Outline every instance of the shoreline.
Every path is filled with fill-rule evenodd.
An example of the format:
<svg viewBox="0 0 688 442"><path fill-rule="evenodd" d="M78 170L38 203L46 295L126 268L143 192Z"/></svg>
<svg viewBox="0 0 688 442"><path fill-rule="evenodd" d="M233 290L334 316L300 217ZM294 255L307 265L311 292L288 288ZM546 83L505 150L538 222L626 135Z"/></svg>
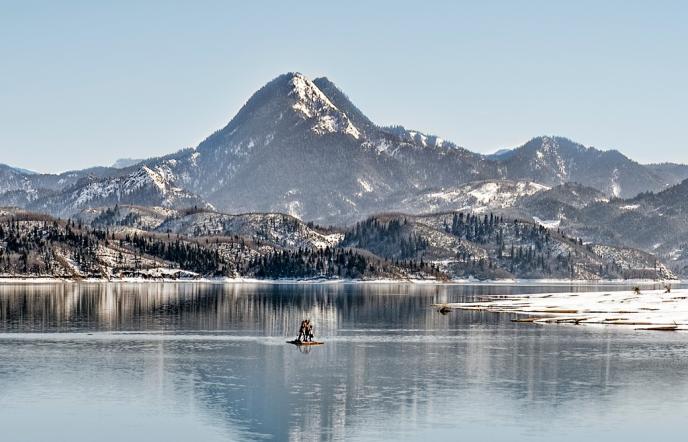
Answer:
<svg viewBox="0 0 688 442"><path fill-rule="evenodd" d="M465 285L498 286L511 285L515 286L570 285L607 285L612 286L632 284L647 285L672 284L683 284L686 280L659 280L637 279L621 280L617 279L609 280L598 279L592 280L540 279L522 279L480 280L471 278L450 280L396 279L373 279L369 280L355 279L329 279L321 278L299 279L217 278L119 278L113 279L89 278L81 279L46 277L36 277L0 276L0 286L6 284L27 284L139 284L147 283L168 284L216 284L220 285L253 284L276 285L299 285L306 284L319 285L342 284L364 284L368 285L381 284L438 285Z"/></svg>

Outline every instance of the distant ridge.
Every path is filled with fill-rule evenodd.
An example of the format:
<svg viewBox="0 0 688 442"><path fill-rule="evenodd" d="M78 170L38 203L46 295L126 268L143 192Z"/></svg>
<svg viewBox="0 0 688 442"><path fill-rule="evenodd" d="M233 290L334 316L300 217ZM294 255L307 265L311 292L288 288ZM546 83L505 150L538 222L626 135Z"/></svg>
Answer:
<svg viewBox="0 0 688 442"><path fill-rule="evenodd" d="M117 160L109 167L120 169L130 167L140 163L145 160L141 159L125 158L121 158Z"/></svg>

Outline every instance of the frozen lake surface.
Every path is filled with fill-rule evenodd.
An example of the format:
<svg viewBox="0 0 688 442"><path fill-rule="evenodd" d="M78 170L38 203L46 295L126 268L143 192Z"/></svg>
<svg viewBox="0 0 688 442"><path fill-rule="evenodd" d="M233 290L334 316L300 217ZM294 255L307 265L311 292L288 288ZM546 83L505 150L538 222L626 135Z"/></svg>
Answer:
<svg viewBox="0 0 688 442"><path fill-rule="evenodd" d="M152 284L80 284L0 285L0 426L3 441L55 441L398 440L489 440L494 441L543 440L642 440L681 437L688 405L688 333L634 331L611 326L540 325L512 323L513 315L457 310L443 316L429 306L434 303L468 302L485 295L576 291L627 290L631 287L594 285L520 286L362 284L282 285ZM315 324L317 337L327 344L304 351L284 342L295 337L299 321L308 316Z"/></svg>

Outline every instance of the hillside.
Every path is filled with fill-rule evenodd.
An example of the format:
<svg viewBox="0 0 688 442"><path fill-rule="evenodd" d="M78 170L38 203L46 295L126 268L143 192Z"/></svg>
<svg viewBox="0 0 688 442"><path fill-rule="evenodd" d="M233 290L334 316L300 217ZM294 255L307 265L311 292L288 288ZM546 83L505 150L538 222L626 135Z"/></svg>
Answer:
<svg viewBox="0 0 688 442"><path fill-rule="evenodd" d="M468 210L478 213L518 207L521 201L531 196L547 191L549 187L529 181L493 180L483 180L470 182L456 186L439 188L429 188L411 192L401 193L390 198L387 203L386 209L392 211L403 209L404 213L418 214L464 210Z"/></svg>
<svg viewBox="0 0 688 442"><path fill-rule="evenodd" d="M1 209L0 214L0 278L36 278L40 277L74 279L94 278L98 279L145 278L191 279L202 278L324 278L371 279L446 278L443 274L430 265L413 262L399 264L382 259L367 252L326 245L322 247L280 247L236 235L230 236L217 235L202 237L154 233L136 229L130 231L93 228L79 221L62 221L43 215L17 210Z"/></svg>
<svg viewBox="0 0 688 442"><path fill-rule="evenodd" d="M201 208L185 210L177 210L159 207L147 207L126 205L115 207L85 210L75 218L96 228L119 232L146 231L157 233L180 235L192 237L211 236L238 236L259 243L268 244L275 247L298 248L320 248L336 246L344 235L341 233L307 224L287 214L271 213L256 213L232 215Z"/></svg>
<svg viewBox="0 0 688 442"><path fill-rule="evenodd" d="M654 166L645 166L631 160L616 150L601 151L593 147L587 147L563 137L542 136L534 138L525 144L505 154L493 158L505 168L506 177L513 179L528 179L549 186L553 186L574 182L599 190L609 196L626 198L634 196L642 192L662 190L681 181L687 171L678 167L664 171L662 167Z"/></svg>
<svg viewBox="0 0 688 442"><path fill-rule="evenodd" d="M450 213L416 216L391 214L372 217L358 224L346 233L343 245L366 249L378 255L401 262L408 259L420 260L437 264L439 269L456 278L472 276L483 278L548 278L593 279L673 278L673 274L652 255L635 249L588 244L536 223L508 219L492 214L477 214L455 212Z"/></svg>

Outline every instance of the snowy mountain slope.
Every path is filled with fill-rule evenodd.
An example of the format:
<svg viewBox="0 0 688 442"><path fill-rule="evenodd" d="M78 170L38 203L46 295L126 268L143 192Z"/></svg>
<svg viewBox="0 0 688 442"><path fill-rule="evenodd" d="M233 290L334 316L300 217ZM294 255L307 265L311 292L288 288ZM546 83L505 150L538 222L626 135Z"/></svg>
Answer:
<svg viewBox="0 0 688 442"><path fill-rule="evenodd" d="M347 116L364 138L375 138L379 130L376 124L369 119L349 98L346 94L342 91L331 81L326 77L321 77L313 80L313 82L323 94L327 96L330 101L340 110L347 115Z"/></svg>
<svg viewBox="0 0 688 442"><path fill-rule="evenodd" d="M479 213L515 207L521 199L548 190L547 186L528 181L492 180L471 182L454 187L425 189L417 191L410 195L401 195L399 199L390 201L388 209L393 210L400 208L406 213L417 214L458 210L468 210Z"/></svg>
<svg viewBox="0 0 688 442"><path fill-rule="evenodd" d="M0 205L13 205L11 201L26 202L31 201L37 198L41 194L41 189L36 188L31 178L32 174L28 174L18 169L0 163Z"/></svg>
<svg viewBox="0 0 688 442"><path fill-rule="evenodd" d="M610 202L610 198L603 193L595 189L578 184L572 183L561 184L548 190L527 196L519 200L516 205L521 213L533 219L548 220L553 224L559 225L559 222L564 219L576 217L580 210L590 205L600 203L602 204Z"/></svg>
<svg viewBox="0 0 688 442"><path fill-rule="evenodd" d="M62 217L67 217L75 214L88 207L96 207L119 204L129 204L152 205L173 208L181 208L197 206L202 207L211 207L199 197L176 186L174 173L168 168L160 166L154 169L144 166L127 175L104 179L86 178L81 180L71 187L61 192L34 201L28 205L29 209Z"/></svg>
<svg viewBox="0 0 688 442"><path fill-rule="evenodd" d="M245 105L226 127L212 135L193 150L183 152L176 156L152 161L147 164L168 164L180 178L180 183L188 189L202 195L223 210L233 212L266 211L281 211L306 219L333 219L356 213L374 204L386 192L404 185L401 172L396 164L371 152L360 149L362 135L356 126L309 80L299 74L287 74L277 78L259 90ZM362 181L373 186L374 192L362 191Z"/></svg>
<svg viewBox="0 0 688 442"><path fill-rule="evenodd" d="M258 243L266 243L276 247L297 248L301 247L314 248L335 247L344 235L337 233L321 233L309 227L301 221L289 215L276 213L260 213L233 215L205 211L192 213L183 216L170 218L157 227L157 232L168 232L190 236L238 236L246 238Z"/></svg>
<svg viewBox="0 0 688 442"><path fill-rule="evenodd" d="M375 126L327 79L310 80L301 74L291 73L277 77L253 95L227 126L210 136L195 149L189 149L167 157L145 161L150 167L165 166L173 170L181 186L204 197L219 208L227 212L275 211L284 212L300 218L325 223L346 224L376 211L388 195L396 192L424 187L431 183L454 185L471 178L480 178L494 173L493 168L478 155L449 144L428 146L405 135L391 133ZM328 95L319 88L318 83L326 90ZM351 118L342 108L352 113Z"/></svg>
<svg viewBox="0 0 688 442"><path fill-rule="evenodd" d="M610 201L609 197L599 190L576 183L566 183L551 188L540 193L532 194L520 201L521 205L526 207L536 201L551 201L569 205L576 208L582 208L594 203L605 203Z"/></svg>
<svg viewBox="0 0 688 442"><path fill-rule="evenodd" d="M121 232L132 232L136 230L165 234L183 235L189 237L203 237L236 236L258 243L268 244L273 247L282 248L315 248L334 247L341 241L343 234L309 225L289 215L277 213L256 213L233 215L205 209L190 209L178 210L162 207L149 207L126 205L118 205L114 207L91 208L83 210L76 218L82 222L95 228Z"/></svg>
<svg viewBox="0 0 688 442"><path fill-rule="evenodd" d="M576 205L574 198L563 198L566 202L548 198L547 191L522 201L522 208L525 212L548 219L555 219L559 221L558 227L567 234L581 237L587 242L601 243L640 249L657 256L664 262L670 265L671 269L681 275L688 274L684 251L688 251L688 180L657 193L645 193L631 199L605 199L590 193L588 203Z"/></svg>
<svg viewBox="0 0 688 442"><path fill-rule="evenodd" d="M500 164L504 166L507 177L513 179L529 179L550 186L573 182L592 187L614 197L631 197L645 191L658 191L677 183L675 176L661 174L656 167L643 165L631 160L616 150L603 151L581 145L563 137L542 136L535 138L508 154L493 158Z"/></svg>
<svg viewBox="0 0 688 442"><path fill-rule="evenodd" d="M80 180L86 179L97 180L123 173L116 169L98 167L76 171L71 171L58 174L41 174L1 165L0 166L0 205L28 208L38 200L47 198L59 193L66 188L74 186Z"/></svg>

